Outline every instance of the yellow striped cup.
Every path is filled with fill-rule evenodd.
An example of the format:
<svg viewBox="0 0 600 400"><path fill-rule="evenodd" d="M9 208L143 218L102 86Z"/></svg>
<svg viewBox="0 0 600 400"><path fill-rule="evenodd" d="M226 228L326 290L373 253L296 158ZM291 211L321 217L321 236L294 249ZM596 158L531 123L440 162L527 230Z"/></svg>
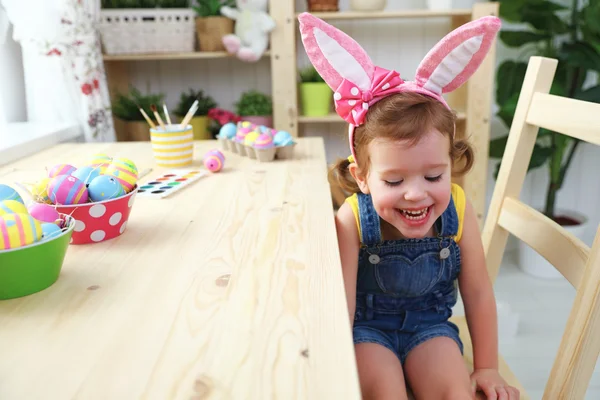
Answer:
<svg viewBox="0 0 600 400"><path fill-rule="evenodd" d="M165 167L182 167L192 164L193 158L193 132L192 125L188 124L185 129L181 128L177 123L172 125L166 125L166 132L159 127L150 129L151 142L155 160L158 166Z"/></svg>

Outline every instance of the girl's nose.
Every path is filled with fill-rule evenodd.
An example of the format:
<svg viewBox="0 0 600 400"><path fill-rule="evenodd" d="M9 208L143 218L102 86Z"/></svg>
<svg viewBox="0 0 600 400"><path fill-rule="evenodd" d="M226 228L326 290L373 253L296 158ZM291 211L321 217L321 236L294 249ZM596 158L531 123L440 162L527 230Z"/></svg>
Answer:
<svg viewBox="0 0 600 400"><path fill-rule="evenodd" d="M409 201L416 202L424 200L427 196L426 192L418 185L413 185L408 187L406 191L404 196L405 200Z"/></svg>

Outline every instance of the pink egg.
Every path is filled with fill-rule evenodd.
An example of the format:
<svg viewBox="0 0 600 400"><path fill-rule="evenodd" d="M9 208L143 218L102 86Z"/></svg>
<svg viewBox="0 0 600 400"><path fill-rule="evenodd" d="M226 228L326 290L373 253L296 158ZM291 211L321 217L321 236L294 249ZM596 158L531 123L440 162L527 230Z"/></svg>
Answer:
<svg viewBox="0 0 600 400"><path fill-rule="evenodd" d="M274 147L273 138L268 134L261 134L255 141L253 146L258 149L266 149Z"/></svg>
<svg viewBox="0 0 600 400"><path fill-rule="evenodd" d="M35 203L28 208L28 210L30 215L37 220L41 222L50 223L54 223L61 218L55 208L47 204Z"/></svg>
<svg viewBox="0 0 600 400"><path fill-rule="evenodd" d="M204 156L203 161L204 165L209 171L214 172L219 172L223 168L225 160L223 153L218 150L211 150Z"/></svg>
<svg viewBox="0 0 600 400"><path fill-rule="evenodd" d="M70 175L58 175L50 180L47 191L50 199L54 204L67 205L87 203L88 199L88 191L84 182Z"/></svg>
<svg viewBox="0 0 600 400"><path fill-rule="evenodd" d="M49 178L53 178L60 175L69 175L75 171L76 171L76 168L68 164L58 164L54 166L48 171L48 176Z"/></svg>

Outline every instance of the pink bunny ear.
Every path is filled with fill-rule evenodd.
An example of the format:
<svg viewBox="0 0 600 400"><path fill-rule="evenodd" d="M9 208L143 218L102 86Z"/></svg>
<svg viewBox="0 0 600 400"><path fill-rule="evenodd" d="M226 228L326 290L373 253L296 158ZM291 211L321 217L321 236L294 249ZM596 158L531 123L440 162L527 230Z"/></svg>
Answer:
<svg viewBox="0 0 600 400"><path fill-rule="evenodd" d="M468 80L480 65L491 46L501 26L501 22L499 18L492 16L486 16L465 24L451 32L432 48L422 61L417 69L415 80L417 85L439 95L455 90Z"/></svg>
<svg viewBox="0 0 600 400"><path fill-rule="evenodd" d="M317 71L335 92L345 78L362 90L368 90L371 86L375 68L372 61L362 47L350 37L343 32L308 13L301 13L298 18L302 41L309 59Z"/></svg>

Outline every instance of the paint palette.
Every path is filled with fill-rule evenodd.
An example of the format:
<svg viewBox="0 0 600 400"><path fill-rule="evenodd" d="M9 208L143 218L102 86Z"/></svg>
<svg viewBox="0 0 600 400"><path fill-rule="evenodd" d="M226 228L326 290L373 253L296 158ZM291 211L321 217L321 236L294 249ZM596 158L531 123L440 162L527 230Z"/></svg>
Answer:
<svg viewBox="0 0 600 400"><path fill-rule="evenodd" d="M141 185L136 196L159 199L166 197L188 186L208 174L206 171L196 170L184 170L179 169L166 172L165 174Z"/></svg>

